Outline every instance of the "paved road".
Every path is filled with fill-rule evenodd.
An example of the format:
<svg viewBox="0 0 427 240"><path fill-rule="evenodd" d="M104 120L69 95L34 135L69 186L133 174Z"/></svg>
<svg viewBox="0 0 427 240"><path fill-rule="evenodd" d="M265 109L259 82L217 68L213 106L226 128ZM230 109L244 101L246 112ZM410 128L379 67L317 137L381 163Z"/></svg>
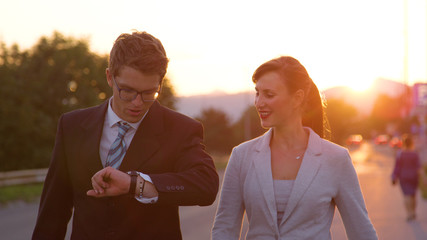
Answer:
<svg viewBox="0 0 427 240"><path fill-rule="evenodd" d="M380 239L395 240L416 240L427 239L427 200L423 200L418 195L418 220L411 222L406 222L402 196L399 187L390 185L390 175L393 165L393 152L386 146L373 146L369 144L364 144L359 148L350 150L363 192L370 217L376 229ZM0 209L0 239L17 240L30 239L31 234L37 214L37 203L28 204L24 203L14 203L7 207ZM209 239L209 238L218 200L212 206L206 207L180 207L182 233L185 240L198 240ZM343 225L337 210L331 229L333 239L346 239Z"/></svg>
<svg viewBox="0 0 427 240"><path fill-rule="evenodd" d="M418 194L417 220L412 222L406 222L406 215L403 203L403 198L400 187L391 185L390 178L394 163L394 151L387 146L378 146L367 144L363 144L360 151L356 150L351 152L352 157L357 171L370 218L378 233L379 239L392 240L427 240L427 200L422 199L420 194ZM423 162L427 162L427 153L425 147L422 148L421 155ZM342 239L343 235L333 235L338 239ZM342 227L342 224L335 226L334 230L337 230L338 226Z"/></svg>
<svg viewBox="0 0 427 240"><path fill-rule="evenodd" d="M0 239L5 240L20 240L31 239L31 234L33 229L37 214L37 206L35 203L29 204L18 202L20 203L14 203L9 205L5 208L0 209Z"/></svg>

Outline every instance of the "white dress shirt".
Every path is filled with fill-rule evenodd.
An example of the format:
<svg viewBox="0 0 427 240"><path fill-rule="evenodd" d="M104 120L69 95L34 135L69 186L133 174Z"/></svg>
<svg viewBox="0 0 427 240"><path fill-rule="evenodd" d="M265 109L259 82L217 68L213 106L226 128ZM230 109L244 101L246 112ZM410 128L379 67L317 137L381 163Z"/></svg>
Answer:
<svg viewBox="0 0 427 240"><path fill-rule="evenodd" d="M117 115L113 110L111 106L112 98L110 98L108 106L107 114L105 116L104 124L100 144L99 153L101 160L103 166L105 167L106 162L109 150L112 144L115 140L117 138L119 126L115 123L122 121L125 122L131 126L125 135L124 138L126 150L127 150L136 132L136 131L148 112L141 118L141 120L135 123L130 123L123 120L119 117ZM154 203L158 201L158 197L150 198L140 198L137 196L135 196L136 200L142 203ZM152 183L151 179L148 175L138 172L143 179Z"/></svg>

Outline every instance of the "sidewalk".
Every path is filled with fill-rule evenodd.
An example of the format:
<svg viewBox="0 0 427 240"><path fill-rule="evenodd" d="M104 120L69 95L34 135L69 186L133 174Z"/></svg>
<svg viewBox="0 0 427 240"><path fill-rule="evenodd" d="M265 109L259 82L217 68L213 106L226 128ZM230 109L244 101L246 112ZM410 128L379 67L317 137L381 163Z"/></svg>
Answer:
<svg viewBox="0 0 427 240"><path fill-rule="evenodd" d="M371 170L359 173L359 179L369 215L378 235L379 239L390 240L427 240L427 200L421 198L420 191L417 195L417 220L410 222L406 222L406 215L403 203L403 197L399 185L391 185L390 175L394 164L390 158L377 163L382 166L372 167ZM337 240L346 239L343 225L339 216L336 216L332 227L333 239ZM337 210L336 215L340 215Z"/></svg>

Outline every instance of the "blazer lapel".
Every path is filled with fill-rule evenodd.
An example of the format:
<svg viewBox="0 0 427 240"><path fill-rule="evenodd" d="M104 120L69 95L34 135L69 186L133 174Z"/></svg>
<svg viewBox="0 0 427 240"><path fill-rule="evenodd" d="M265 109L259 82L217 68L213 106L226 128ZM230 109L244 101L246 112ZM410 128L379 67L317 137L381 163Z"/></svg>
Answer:
<svg viewBox="0 0 427 240"><path fill-rule="evenodd" d="M315 132L308 128L304 128L310 130L309 140L306 152L304 155L301 165L288 201L283 218L282 219L281 224L283 224L294 210L301 198L312 182L318 171L320 166L320 162L317 157L321 155L321 139Z"/></svg>
<svg viewBox="0 0 427 240"><path fill-rule="evenodd" d="M270 213L272 221L277 222L277 212L274 194L273 180L271 168L271 155L270 146L269 146L272 133L271 129L259 140L261 141L259 145L257 145L255 150L256 152L253 156L253 160L257 177L265 200L267 208ZM277 228L277 224L273 224L276 226Z"/></svg>
<svg viewBox="0 0 427 240"><path fill-rule="evenodd" d="M139 169L141 165L145 163L159 150L160 146L160 135L164 132L163 125L163 114L161 105L157 101L153 103L153 104L137 130L127 151L120 167L120 171L127 171Z"/></svg>
<svg viewBox="0 0 427 240"><path fill-rule="evenodd" d="M109 100L107 100L102 104L96 107L92 113L88 117L82 121L80 125L85 131L85 136L79 139L81 146L80 151L81 159L85 159L88 169L92 174L99 170L103 168L99 153L100 142L102 134L104 122Z"/></svg>

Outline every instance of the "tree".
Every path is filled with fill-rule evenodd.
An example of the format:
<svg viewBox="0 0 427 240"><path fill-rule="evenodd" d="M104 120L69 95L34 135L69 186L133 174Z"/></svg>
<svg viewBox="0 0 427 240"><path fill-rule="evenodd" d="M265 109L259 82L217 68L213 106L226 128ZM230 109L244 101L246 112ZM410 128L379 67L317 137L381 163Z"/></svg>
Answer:
<svg viewBox="0 0 427 240"><path fill-rule="evenodd" d="M336 99L328 99L327 101L326 114L328 118L332 134L332 141L339 144L344 144L345 138L355 130L354 125L358 120L357 118L357 112L356 108L346 103L345 101Z"/></svg>
<svg viewBox="0 0 427 240"><path fill-rule="evenodd" d="M0 132L4 137L0 141L2 148L0 152L0 159L9 159L1 162L0 167L1 171L25 168L35 168L44 167L48 165L56 131L56 124L60 115L73 109L86 107L98 104L110 94L110 89L105 79L105 69L107 65L107 56L99 56L89 51L87 41L65 37L56 31L51 37L42 37L31 50L20 51L17 45L13 45L9 50L4 44L1 45L0 64L1 84L7 87L2 88L0 99L1 104L0 113L1 118L0 125Z"/></svg>
<svg viewBox="0 0 427 240"><path fill-rule="evenodd" d="M209 108L207 109L203 109L200 116L195 118L201 121L204 127L204 139L206 146L207 150L211 153L229 153L233 146L233 132L230 126L229 118L224 111L213 108Z"/></svg>
<svg viewBox="0 0 427 240"><path fill-rule="evenodd" d="M162 83L162 87L160 95L158 101L163 105L169 108L176 110L175 101L176 103L175 91L171 82L169 79L170 78L164 78Z"/></svg>
<svg viewBox="0 0 427 240"><path fill-rule="evenodd" d="M249 106L243 113L241 117L233 126L234 134L235 138L234 141L234 145L237 145L243 142L259 136L263 134L266 130L261 127L260 121L257 110L254 106Z"/></svg>
<svg viewBox="0 0 427 240"><path fill-rule="evenodd" d="M374 104L370 117L370 121L373 129L379 132L386 132L386 126L390 123L395 123L399 125L403 118L403 114L405 110L406 106L406 101L402 101L402 96L397 97L393 97L383 94L378 96Z"/></svg>
<svg viewBox="0 0 427 240"><path fill-rule="evenodd" d="M100 104L111 96L112 92L106 80L105 71L108 65L108 55L100 56L90 51L87 39L77 39L65 36L55 31L50 37L41 37L37 43L30 49L21 51L16 44L8 48L5 44L0 42L0 102L0 154L0 171L36 168L43 168L48 166L56 132L57 122L61 114L75 109L88 107ZM169 80L165 79L162 93L159 99L164 105L174 108L175 97L172 85Z"/></svg>

